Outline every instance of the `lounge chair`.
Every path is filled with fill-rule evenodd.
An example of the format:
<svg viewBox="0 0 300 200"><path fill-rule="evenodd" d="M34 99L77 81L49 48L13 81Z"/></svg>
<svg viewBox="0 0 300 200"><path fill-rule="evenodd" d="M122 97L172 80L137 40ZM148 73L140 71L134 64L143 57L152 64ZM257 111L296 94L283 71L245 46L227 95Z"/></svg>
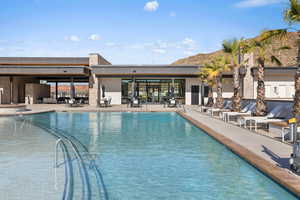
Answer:
<svg viewBox="0 0 300 200"><path fill-rule="evenodd" d="M214 113L217 112L224 112L229 111L232 105L232 102L231 101L227 101L224 103L224 107L222 108L208 108L207 111L211 116L214 116Z"/></svg>
<svg viewBox="0 0 300 200"><path fill-rule="evenodd" d="M287 117L291 111L290 107L286 106L284 107L282 107L280 111L276 114L275 118L258 118L250 119L250 129L251 131L254 123L254 128L256 132L257 130L257 126L260 125L266 125L272 122L284 122L288 120L288 117ZM285 116L282 118L280 118L280 116Z"/></svg>
<svg viewBox="0 0 300 200"><path fill-rule="evenodd" d="M254 111L256 104L255 102L252 102L248 104L240 111L242 112L221 112L220 114L220 118L221 118L225 121L229 122L230 121L230 117L239 116L252 115L250 114Z"/></svg>
<svg viewBox="0 0 300 200"><path fill-rule="evenodd" d="M243 124L244 126L245 129L247 125L247 121L248 122L255 120L272 119L276 118L280 115L282 111L280 110L284 107L282 106L277 106L272 109L271 110L266 116L247 116L245 117L241 116L239 120L239 124L241 128ZM251 122L250 124L250 129L251 127Z"/></svg>

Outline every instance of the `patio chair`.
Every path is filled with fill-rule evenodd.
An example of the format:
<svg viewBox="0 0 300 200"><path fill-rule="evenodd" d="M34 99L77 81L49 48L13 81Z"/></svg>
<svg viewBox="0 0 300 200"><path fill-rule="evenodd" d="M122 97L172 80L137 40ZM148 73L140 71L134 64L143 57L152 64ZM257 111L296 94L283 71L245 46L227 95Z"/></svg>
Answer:
<svg viewBox="0 0 300 200"><path fill-rule="evenodd" d="M70 99L67 104L69 107L81 107L82 106L79 102L74 99Z"/></svg>
<svg viewBox="0 0 300 200"><path fill-rule="evenodd" d="M168 107L174 107L172 108L177 107L177 102L175 98L171 98L168 102Z"/></svg>
<svg viewBox="0 0 300 200"><path fill-rule="evenodd" d="M247 122L248 122L255 120L271 119L275 119L276 118L280 115L282 111L280 110L284 107L282 106L277 106L272 109L271 110L266 116L247 116L245 117L241 116L239 120L239 124L241 128L243 124L245 129L247 126ZM251 122L250 124L250 129L251 127Z"/></svg>
<svg viewBox="0 0 300 200"><path fill-rule="evenodd" d="M224 112L220 113L220 117L225 121L230 122L230 117L242 116L246 116L251 115L251 114L254 110L256 107L256 103L254 102L252 102L248 104L240 111L242 112Z"/></svg>
<svg viewBox="0 0 300 200"><path fill-rule="evenodd" d="M100 107L109 107L111 103L112 99L111 97L107 97L109 98L104 98L100 99L99 104L98 102L99 106Z"/></svg>
<svg viewBox="0 0 300 200"><path fill-rule="evenodd" d="M140 107L140 102L138 98L133 98L130 103L131 107Z"/></svg>

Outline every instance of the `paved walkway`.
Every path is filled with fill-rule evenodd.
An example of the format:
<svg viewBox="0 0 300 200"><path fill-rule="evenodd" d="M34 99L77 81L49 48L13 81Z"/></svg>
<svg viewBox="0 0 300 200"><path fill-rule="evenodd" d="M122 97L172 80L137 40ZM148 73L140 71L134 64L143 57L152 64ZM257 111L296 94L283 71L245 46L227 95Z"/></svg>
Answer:
<svg viewBox="0 0 300 200"><path fill-rule="evenodd" d="M289 169L289 158L292 151L292 146L262 135L253 132L248 130L223 121L209 116L205 114L199 112L195 109L187 108L187 115L212 128L218 133L226 137L256 154L262 157L275 165L279 166L283 168Z"/></svg>

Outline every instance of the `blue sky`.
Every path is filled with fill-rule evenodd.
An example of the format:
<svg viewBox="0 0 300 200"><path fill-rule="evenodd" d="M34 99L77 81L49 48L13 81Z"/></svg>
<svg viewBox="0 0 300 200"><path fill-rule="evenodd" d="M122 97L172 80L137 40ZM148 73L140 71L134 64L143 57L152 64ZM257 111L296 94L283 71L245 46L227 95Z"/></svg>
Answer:
<svg viewBox="0 0 300 200"><path fill-rule="evenodd" d="M97 52L114 64L168 64L178 59L199 53L211 52L220 49L222 40L236 37L254 37L263 29L281 28L287 26L282 18L282 13L287 4L287 0L155 0L29 0L1 0L0 24L1 28L0 35L0 56L86 56L90 53Z"/></svg>

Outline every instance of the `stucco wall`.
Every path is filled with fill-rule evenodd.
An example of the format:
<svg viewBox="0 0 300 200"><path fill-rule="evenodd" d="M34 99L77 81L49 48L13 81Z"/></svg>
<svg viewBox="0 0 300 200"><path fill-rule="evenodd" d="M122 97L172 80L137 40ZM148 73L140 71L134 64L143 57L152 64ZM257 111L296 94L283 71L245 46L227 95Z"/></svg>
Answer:
<svg viewBox="0 0 300 200"><path fill-rule="evenodd" d="M100 88L100 97L102 97L102 86L105 86L105 95L107 98L110 97L112 98L112 100L111 104L120 105L121 103L122 94L121 93L121 78L99 78Z"/></svg>
<svg viewBox="0 0 300 200"><path fill-rule="evenodd" d="M294 77L292 76L274 76L266 75L265 78L265 86L266 98L271 99L292 99L295 93L294 82ZM255 99L257 96L257 80L255 80L254 82L254 86L253 95Z"/></svg>
<svg viewBox="0 0 300 200"><path fill-rule="evenodd" d="M41 98L50 98L50 85L40 84L33 84L29 83L31 84L26 84L25 89L25 99L26 104L34 104L38 103L38 99Z"/></svg>
<svg viewBox="0 0 300 200"><path fill-rule="evenodd" d="M9 104L10 102L10 78L8 77L0 77L0 88L3 88L3 94L1 96L1 103L4 104Z"/></svg>
<svg viewBox="0 0 300 200"><path fill-rule="evenodd" d="M185 94L185 104L187 105L191 105L191 86L198 85L200 87L199 90L200 90L199 93L199 104L201 104L201 82L198 78L186 78L185 81L186 79L185 83L186 87Z"/></svg>
<svg viewBox="0 0 300 200"><path fill-rule="evenodd" d="M231 78L224 78L222 81L223 93L223 95L222 93L223 98L231 98L233 95L233 79ZM217 97L216 88L213 88L213 95L215 99Z"/></svg>

